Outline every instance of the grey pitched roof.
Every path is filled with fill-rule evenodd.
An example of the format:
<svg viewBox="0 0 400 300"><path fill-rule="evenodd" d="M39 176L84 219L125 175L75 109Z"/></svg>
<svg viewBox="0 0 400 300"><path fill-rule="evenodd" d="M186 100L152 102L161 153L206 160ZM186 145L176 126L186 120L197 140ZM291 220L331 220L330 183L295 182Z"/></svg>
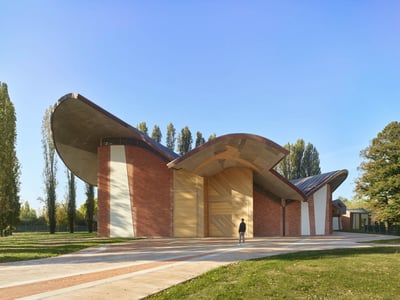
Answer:
<svg viewBox="0 0 400 300"><path fill-rule="evenodd" d="M300 190L308 197L319 189L326 184L330 184L332 193L334 192L341 183L347 178L348 174L348 170L340 170L331 172L298 179L293 180L289 181L296 186Z"/></svg>

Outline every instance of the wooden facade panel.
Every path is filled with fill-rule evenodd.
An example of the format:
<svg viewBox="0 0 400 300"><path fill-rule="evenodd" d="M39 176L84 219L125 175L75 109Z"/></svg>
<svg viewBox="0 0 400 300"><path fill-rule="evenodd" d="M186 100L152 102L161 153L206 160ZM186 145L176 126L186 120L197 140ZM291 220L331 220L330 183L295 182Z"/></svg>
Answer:
<svg viewBox="0 0 400 300"><path fill-rule="evenodd" d="M231 168L208 178L208 202L209 236L222 236L237 237L237 229L242 217L247 224L247 232L246 236L253 237L253 175L251 169L241 168Z"/></svg>
<svg viewBox="0 0 400 300"><path fill-rule="evenodd" d="M174 199L174 216L173 220L174 234L175 237L205 237L204 214L204 178L183 170L174 171L173 197Z"/></svg>

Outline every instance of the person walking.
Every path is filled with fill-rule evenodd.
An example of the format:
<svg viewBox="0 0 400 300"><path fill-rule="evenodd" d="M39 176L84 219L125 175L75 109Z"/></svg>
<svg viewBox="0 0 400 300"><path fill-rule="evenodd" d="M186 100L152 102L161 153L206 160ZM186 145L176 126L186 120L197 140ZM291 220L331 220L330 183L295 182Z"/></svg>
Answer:
<svg viewBox="0 0 400 300"><path fill-rule="evenodd" d="M245 223L243 218L242 217L241 222L239 225L239 244L243 243L241 242L245 243L245 237L246 227L246 223Z"/></svg>

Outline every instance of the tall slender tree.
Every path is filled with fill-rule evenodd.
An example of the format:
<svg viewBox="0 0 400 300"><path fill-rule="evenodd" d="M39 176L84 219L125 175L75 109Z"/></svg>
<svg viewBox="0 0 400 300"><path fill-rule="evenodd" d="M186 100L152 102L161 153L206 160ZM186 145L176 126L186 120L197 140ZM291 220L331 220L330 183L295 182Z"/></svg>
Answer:
<svg viewBox="0 0 400 300"><path fill-rule="evenodd" d="M277 171L283 176L290 180L305 177L321 174L319 155L317 149L310 143L305 144L304 139L298 139L295 144L288 143L283 147L289 151L289 155L280 162L277 167Z"/></svg>
<svg viewBox="0 0 400 300"><path fill-rule="evenodd" d="M208 139L208 141L210 141L216 138L216 134L214 133L210 135Z"/></svg>
<svg viewBox="0 0 400 300"><path fill-rule="evenodd" d="M171 123L169 123L167 127L166 144L167 148L173 151L174 151L175 147L175 143L176 139L175 134L176 134L176 130L173 124Z"/></svg>
<svg viewBox="0 0 400 300"><path fill-rule="evenodd" d="M355 189L357 196L365 200L373 211L377 219L390 225L396 222L400 222L400 122L395 121L390 123L375 137L367 148L361 151L360 155L364 159L358 168L362 175L356 181L356 185Z"/></svg>
<svg viewBox="0 0 400 300"><path fill-rule="evenodd" d="M94 186L90 184L86 184L86 193L85 212L85 218L87 222L88 228L88 233L92 233L94 229L94 217L95 209L94 190Z"/></svg>
<svg viewBox="0 0 400 300"><path fill-rule="evenodd" d="M182 155L188 152L192 149L192 145L193 141L191 132L188 126L185 126L181 131L181 132L178 136L177 140L178 144L178 152L181 156Z"/></svg>
<svg viewBox="0 0 400 300"><path fill-rule="evenodd" d="M205 140L201 132L199 131L197 131L196 136L195 147L197 147L205 143Z"/></svg>
<svg viewBox="0 0 400 300"><path fill-rule="evenodd" d="M67 169L68 188L67 207L67 215L68 219L69 231L70 233L74 233L75 226L76 212L76 185L75 176L71 171Z"/></svg>
<svg viewBox="0 0 400 300"><path fill-rule="evenodd" d="M8 92L8 86L4 83L0 82L0 130L1 134L0 145L0 236L12 234L12 228L17 224L20 212L19 189L20 181L19 183L20 168L16 153L16 115L14 106L10 99Z"/></svg>
<svg viewBox="0 0 400 300"><path fill-rule="evenodd" d="M42 144L44 160L44 164L45 164L43 173L44 177L45 190L46 194L46 207L48 216L49 224L49 230L50 234L54 234L56 229L56 191L57 181L56 177L57 169L57 158L51 128L51 115L54 109L51 105L46 111L42 121Z"/></svg>
<svg viewBox="0 0 400 300"><path fill-rule="evenodd" d="M161 142L162 136L161 130L159 126L158 125L154 125L151 136L153 139L159 143Z"/></svg>
<svg viewBox="0 0 400 300"><path fill-rule="evenodd" d="M146 122L141 122L137 125L137 129L143 133L147 135L148 135L148 128Z"/></svg>

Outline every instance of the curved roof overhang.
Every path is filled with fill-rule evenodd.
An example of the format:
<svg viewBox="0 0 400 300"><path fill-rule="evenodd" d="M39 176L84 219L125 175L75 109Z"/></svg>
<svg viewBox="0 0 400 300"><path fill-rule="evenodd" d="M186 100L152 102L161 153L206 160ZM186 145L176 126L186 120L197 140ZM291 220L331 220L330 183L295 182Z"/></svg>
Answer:
<svg viewBox="0 0 400 300"><path fill-rule="evenodd" d="M167 167L177 169L183 169L201 176L207 177L212 176L226 169L234 167L244 167L253 170L254 178L254 183L259 186L264 190L278 197L293 200L306 200L305 195L295 186L275 171L273 169L276 164L288 154L287 150L275 143L265 138L256 135L239 133L240 134L230 134L218 137L200 146L169 163Z"/></svg>
<svg viewBox="0 0 400 300"><path fill-rule="evenodd" d="M125 138L134 140L139 145L147 148L159 155L167 162L177 157L177 155L138 130L103 109L84 97L75 93L71 93L60 98L56 104L51 117L51 126L53 138L56 150L60 157L68 168L77 176L86 182L93 185L97 186L97 176L98 168L97 151L103 138Z"/></svg>
<svg viewBox="0 0 400 300"><path fill-rule="evenodd" d="M344 169L345 170L340 170L331 172L298 179L291 180L292 185L293 184L299 189L308 197L325 185L329 183L332 193L344 182L348 175L348 171Z"/></svg>

